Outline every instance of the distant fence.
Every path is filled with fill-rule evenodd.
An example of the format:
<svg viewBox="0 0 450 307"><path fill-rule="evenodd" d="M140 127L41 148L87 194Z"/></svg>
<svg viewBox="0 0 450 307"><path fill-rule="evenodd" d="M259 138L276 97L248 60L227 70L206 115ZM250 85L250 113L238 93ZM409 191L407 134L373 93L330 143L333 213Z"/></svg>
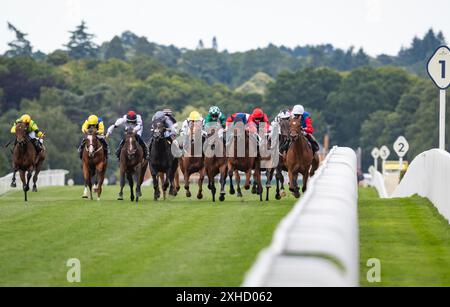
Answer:
<svg viewBox="0 0 450 307"><path fill-rule="evenodd" d="M372 166L370 169L371 179L369 183L370 186L374 187L377 191L379 195L380 198L388 198L388 194L386 188L384 178L382 174L374 168Z"/></svg>
<svg viewBox="0 0 450 307"><path fill-rule="evenodd" d="M260 253L255 263L246 275L243 285L252 287L269 286L359 286L359 243L357 209L357 183L356 156L354 151L349 148L334 147L308 185L308 189L303 197L277 227L271 245Z"/></svg>
<svg viewBox="0 0 450 307"><path fill-rule="evenodd" d="M69 173L67 170L47 170L45 171L41 171L39 175L37 183L38 187L53 186L65 186L65 175ZM12 173L0 178L0 195L5 193L11 190L16 190L10 187L12 177ZM16 174L17 180L16 180L18 188L22 189L22 186L20 178L19 173Z"/></svg>
<svg viewBox="0 0 450 307"><path fill-rule="evenodd" d="M433 149L422 153L416 157L410 165L404 177L394 192L393 197L408 197L417 194L430 200L437 208L440 213L450 222L450 154L445 151L437 149Z"/></svg>

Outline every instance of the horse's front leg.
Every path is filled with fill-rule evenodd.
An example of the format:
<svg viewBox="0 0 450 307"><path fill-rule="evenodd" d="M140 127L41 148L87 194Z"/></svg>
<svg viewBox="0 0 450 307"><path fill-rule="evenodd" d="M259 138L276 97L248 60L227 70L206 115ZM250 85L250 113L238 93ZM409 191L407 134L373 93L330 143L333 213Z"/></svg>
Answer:
<svg viewBox="0 0 450 307"><path fill-rule="evenodd" d="M262 197L263 190L262 185L262 181L261 170L259 169L255 169L254 174L254 178L256 182L257 187L257 191L256 191L259 196L261 202L263 200Z"/></svg>
<svg viewBox="0 0 450 307"><path fill-rule="evenodd" d="M292 171L290 170L288 171L289 183L289 190L294 193L295 191L294 175Z"/></svg>
<svg viewBox="0 0 450 307"><path fill-rule="evenodd" d="M105 173L105 169L103 168L101 168L97 170L97 174L96 178L97 182L96 181L97 186L96 190L97 196L97 201L100 201L101 196L102 192L102 186L104 181Z"/></svg>
<svg viewBox="0 0 450 307"><path fill-rule="evenodd" d="M298 176L299 172L295 173L293 177L294 185L294 196L297 198L301 197L300 196L300 190L298 184Z"/></svg>
<svg viewBox="0 0 450 307"><path fill-rule="evenodd" d="M186 197L190 198L192 196L190 190L190 184L189 182L190 178L190 174L186 168L183 173L184 181L184 186L186 193Z"/></svg>
<svg viewBox="0 0 450 307"><path fill-rule="evenodd" d="M16 180L16 176L17 168L15 167L14 166L12 180L10 186L11 188L15 188L17 187Z"/></svg>
<svg viewBox="0 0 450 307"><path fill-rule="evenodd" d="M129 184L130 190L130 199L132 202L135 200L134 189L133 191L134 187L133 175L131 173L127 173L127 179Z"/></svg>
<svg viewBox="0 0 450 307"><path fill-rule="evenodd" d="M40 161L36 166L34 173L33 180L33 187L32 191L35 192L37 192L38 191L37 186L38 175L39 175L41 168L42 164Z"/></svg>
<svg viewBox="0 0 450 307"><path fill-rule="evenodd" d="M171 169L170 168L166 177L165 190L170 184L169 195L174 196L178 195L177 194L177 190L174 185L175 175L176 168L175 170ZM188 179L189 181L189 176Z"/></svg>
<svg viewBox="0 0 450 307"><path fill-rule="evenodd" d="M307 184L309 177L309 172L307 171L305 171L303 175L303 181L302 192L304 193L307 189Z"/></svg>
<svg viewBox="0 0 450 307"><path fill-rule="evenodd" d="M245 190L249 190L250 188L251 173L252 173L251 169L250 169L245 172L246 179L244 187Z"/></svg>
<svg viewBox="0 0 450 307"><path fill-rule="evenodd" d="M228 174L230 182L230 189L229 191L231 195L234 195L235 193L235 189L233 183L233 169L231 163L228 163Z"/></svg>
<svg viewBox="0 0 450 307"><path fill-rule="evenodd" d="M140 166L141 165L138 165L135 172L136 184L136 202L138 202L139 198L140 197L142 196L141 189L141 183L140 178L141 180L141 174L142 170Z"/></svg>
<svg viewBox="0 0 450 307"><path fill-rule="evenodd" d="M118 197L118 200L122 201L124 199L123 196L123 191L125 184L125 169L121 167L120 172L120 189Z"/></svg>
<svg viewBox="0 0 450 307"><path fill-rule="evenodd" d="M157 201L160 197L159 183L159 179L158 172L153 168L155 167L150 166L150 169L152 177L154 190L154 200Z"/></svg>
<svg viewBox="0 0 450 307"><path fill-rule="evenodd" d="M271 183L275 169L273 168L271 169L267 169L266 172L266 201L269 201L269 192L271 185Z"/></svg>
<svg viewBox="0 0 450 307"><path fill-rule="evenodd" d="M275 177L276 181L276 194L275 198L278 200L282 199L281 198L280 191L280 175L279 168L277 168Z"/></svg>
<svg viewBox="0 0 450 307"><path fill-rule="evenodd" d="M197 199L202 199L203 197L202 191L202 187L205 175L205 170L204 168L200 170L199 175L198 186L199 188L197 196ZM214 185L214 178L213 180L213 187ZM215 187L214 188L215 190Z"/></svg>
<svg viewBox="0 0 450 307"><path fill-rule="evenodd" d="M20 177L22 182L24 194L24 199L26 203L28 201L27 197L27 193L29 189L27 186L26 179L26 172L27 171L19 170Z"/></svg>
<svg viewBox="0 0 450 307"><path fill-rule="evenodd" d="M237 170L234 171L235 178L237 189L237 197L241 197L243 196L242 193L240 185L240 178L239 171Z"/></svg>
<svg viewBox="0 0 450 307"><path fill-rule="evenodd" d="M225 199L225 189L227 173L227 166L225 165L223 165L220 170L220 183L221 187L219 200L222 201L226 200Z"/></svg>

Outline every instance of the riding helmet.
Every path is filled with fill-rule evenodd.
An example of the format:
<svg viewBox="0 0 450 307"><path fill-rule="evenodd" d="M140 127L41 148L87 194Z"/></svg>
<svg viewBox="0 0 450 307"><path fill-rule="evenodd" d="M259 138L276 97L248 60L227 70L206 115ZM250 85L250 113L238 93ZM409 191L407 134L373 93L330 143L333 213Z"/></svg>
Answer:
<svg viewBox="0 0 450 307"><path fill-rule="evenodd" d="M264 113L262 109L261 108L257 108L253 111L252 115L254 119L258 119L262 120L264 116Z"/></svg>
<svg viewBox="0 0 450 307"><path fill-rule="evenodd" d="M25 114L21 116L20 120L22 123L29 124L31 121L31 116L27 114Z"/></svg>
<svg viewBox="0 0 450 307"><path fill-rule="evenodd" d="M88 124L93 126L98 125L99 121L98 117L95 115L90 115L88 118Z"/></svg>
<svg viewBox="0 0 450 307"><path fill-rule="evenodd" d="M202 120L202 118L201 114L197 111L192 111L189 116L188 120L193 121L198 121Z"/></svg>
<svg viewBox="0 0 450 307"><path fill-rule="evenodd" d="M295 105L292 111L293 116L294 115L303 115L305 111L304 112L304 107L301 105Z"/></svg>
<svg viewBox="0 0 450 307"><path fill-rule="evenodd" d="M219 115L221 112L220 108L216 106L212 106L209 110L209 113L212 115Z"/></svg>
<svg viewBox="0 0 450 307"><path fill-rule="evenodd" d="M136 122L137 120L137 115L135 111L130 111L128 112L126 117L128 122Z"/></svg>

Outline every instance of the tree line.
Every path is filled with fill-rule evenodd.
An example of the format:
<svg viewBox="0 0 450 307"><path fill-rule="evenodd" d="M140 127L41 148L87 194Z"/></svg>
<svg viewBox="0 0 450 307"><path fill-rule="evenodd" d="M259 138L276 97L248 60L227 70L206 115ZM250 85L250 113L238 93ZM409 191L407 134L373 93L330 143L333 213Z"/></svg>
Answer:
<svg viewBox="0 0 450 307"><path fill-rule="evenodd" d="M166 66L197 77L205 81L209 84L221 83L233 88L238 87L258 72L264 72L273 78L285 70L294 71L309 67L328 67L341 71L346 71L365 66L378 67L388 65L402 67L413 73L422 76L426 75L423 69L427 59L437 47L446 43L444 35L441 31L436 32L432 29L428 30L421 39L415 35L409 47L402 47L396 56L382 54L372 58L361 48L357 49L350 47L346 50L336 48L331 44L299 46L292 48L270 44L266 47L244 52L229 53L227 50L219 51L218 37L213 37L211 43L208 48L201 39L196 49L192 50L173 46L160 45L150 41L145 36L139 36L129 31L125 32L111 40L98 45L93 42L94 34L91 33L83 20L74 30L69 32L68 42L60 49L49 54L45 54L39 51L33 53L33 46L26 38L27 34L22 32L12 24L8 24L10 30L15 33L16 39L8 44L10 48L4 56L28 55L40 60L49 59L57 62L68 61L68 59L90 59L107 60L112 58L129 61L136 57L149 56Z"/></svg>

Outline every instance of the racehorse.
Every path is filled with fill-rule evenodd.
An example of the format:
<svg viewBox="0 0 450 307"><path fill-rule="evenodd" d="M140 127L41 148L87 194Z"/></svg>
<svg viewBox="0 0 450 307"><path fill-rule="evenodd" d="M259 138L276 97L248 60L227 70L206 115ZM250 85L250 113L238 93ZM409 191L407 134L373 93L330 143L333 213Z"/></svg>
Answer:
<svg viewBox="0 0 450 307"><path fill-rule="evenodd" d="M271 183L275 170L277 170L280 163L279 150L278 140L271 137L267 138L260 138L258 146L258 157L260 157L260 161L261 165L259 170L266 173L266 201L269 201L269 192L271 187ZM255 179L253 182L252 193L257 195L257 183ZM273 154L278 155L277 160L274 160L272 151L277 151ZM263 154L262 151L262 146L266 147ZM279 192L277 189L277 196Z"/></svg>
<svg viewBox="0 0 450 307"><path fill-rule="evenodd" d="M120 154L120 190L118 200L123 200L123 189L125 185L125 175L127 179L130 187L130 200L138 202L141 195L142 197L141 188L148 165L148 161L144 158L144 152L142 148L138 143L136 139L136 133L129 129L125 135L125 142ZM132 177L135 177L136 183L136 198L133 191L134 181Z"/></svg>
<svg viewBox="0 0 450 307"><path fill-rule="evenodd" d="M220 180L219 180L221 187L219 200L224 202L225 198L225 187L228 167L225 146L225 138L219 138L222 137L218 135L217 131L219 127L210 127L208 130L207 137L205 143L205 149L206 155L204 159L205 168L208 179L208 187L211 191L213 200L215 203L216 190L215 183L215 179L214 179L217 174L220 174Z"/></svg>
<svg viewBox="0 0 450 307"><path fill-rule="evenodd" d="M12 163L13 171L13 176L11 184L12 187L16 187L16 180L15 176L17 171L19 171L20 177L23 185L24 197L25 201L28 201L27 194L29 190L29 183L34 171L32 192L37 192L37 184L38 176L42 166L42 164L45 159L45 148L42 149L38 156L35 146L32 143L32 141L28 134L27 127L24 123L16 123L16 142L13 151Z"/></svg>
<svg viewBox="0 0 450 307"><path fill-rule="evenodd" d="M198 182L199 189L197 195L197 199L203 199L202 186L205 174L204 158L201 151L200 156L195 156L195 145L196 141L201 143L196 145L203 151L202 122L198 121L198 122L191 121L189 124L189 129L187 137L189 138L187 146L189 153L180 158L180 168L183 174L184 180L184 187L186 191L186 197L191 197L191 193L189 189L189 180L191 175L195 173L199 173L199 177Z"/></svg>
<svg viewBox="0 0 450 307"><path fill-rule="evenodd" d="M250 180L252 173L252 169L254 172L254 179L257 185L257 193L260 197L260 201L262 201L262 186L261 181L260 158L255 154L250 155L250 136L249 131L242 128L235 127L233 130L232 137L230 138L231 146L227 147L228 157L228 170L230 177L234 172L237 188L237 196L242 198L242 192L240 186L240 178L239 171L245 172L246 178L244 187L245 191L250 189ZM243 157L238 156L238 143L243 143L245 148ZM230 190L233 189L233 183L230 181ZM240 140L244 142L239 142ZM257 140L252 140L253 142Z"/></svg>
<svg viewBox="0 0 450 307"><path fill-rule="evenodd" d="M159 184L158 177L165 176L163 187L164 194L169 187L170 184L169 194L173 196L177 196L177 190L174 184L174 179L178 166L178 158L174 157L171 151L171 145L167 140L164 134L165 134L166 129L162 121L154 121L152 124L152 136L150 140L150 159L149 164L154 186L154 200L158 200L161 195L159 188Z"/></svg>
<svg viewBox="0 0 450 307"><path fill-rule="evenodd" d="M276 170L275 178L276 180L276 192L275 199L280 200L282 196L286 196L284 189L284 180L283 171L288 172L288 170L284 161L283 153L280 152L280 157L279 157L277 166L267 171L267 187L271 187L270 186L273 176ZM289 119L282 119L279 123L279 138L278 142L280 150L284 143L286 143L289 137ZM268 197L265 199L268 200ZM281 185L281 190L280 188Z"/></svg>
<svg viewBox="0 0 450 307"><path fill-rule="evenodd" d="M82 163L83 173L85 184L85 192L82 198L87 198L87 188L89 188L90 198L93 201L93 193L92 189L93 183L92 179L95 177L96 188L94 190L97 194L97 200L101 200L100 199L102 191L102 187L106 171L107 165L107 158L102 144L97 137L97 129L93 127L90 127L85 135L84 147L82 155Z"/></svg>
<svg viewBox="0 0 450 307"><path fill-rule="evenodd" d="M297 179L298 181L298 174L301 173L303 177L303 181L302 192L305 192L307 188L307 182L310 175L310 172L314 157L311 145L304 135L301 123L301 118L291 118L290 121L289 131L290 145L288 150L284 158L288 171L289 179L289 188L296 198L300 198L300 194Z"/></svg>

